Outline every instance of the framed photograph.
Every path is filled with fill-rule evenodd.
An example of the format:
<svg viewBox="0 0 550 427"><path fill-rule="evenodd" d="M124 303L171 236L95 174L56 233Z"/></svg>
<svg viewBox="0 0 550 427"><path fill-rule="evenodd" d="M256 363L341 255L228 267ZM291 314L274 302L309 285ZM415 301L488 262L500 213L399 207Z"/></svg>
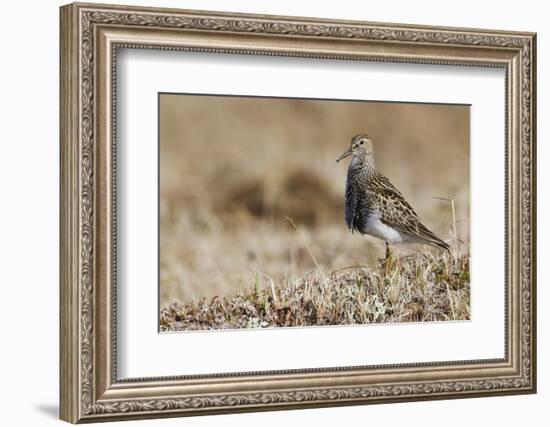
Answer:
<svg viewBox="0 0 550 427"><path fill-rule="evenodd" d="M61 241L60 325L61 419L74 423L85 422L528 393L536 392L536 160L535 131L536 38L534 33L436 27L72 3L61 8L60 132L61 136Z"/></svg>

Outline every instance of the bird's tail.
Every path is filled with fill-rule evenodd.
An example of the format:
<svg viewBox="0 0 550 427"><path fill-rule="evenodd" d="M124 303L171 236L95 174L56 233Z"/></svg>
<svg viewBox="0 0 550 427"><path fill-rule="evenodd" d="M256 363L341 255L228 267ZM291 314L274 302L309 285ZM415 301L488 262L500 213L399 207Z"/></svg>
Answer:
<svg viewBox="0 0 550 427"><path fill-rule="evenodd" d="M438 238L431 240L428 242L433 246L437 247L446 251L449 253L450 253L450 247L447 243L442 240Z"/></svg>
<svg viewBox="0 0 550 427"><path fill-rule="evenodd" d="M450 253L450 246L431 231L425 227L421 226L419 231L419 235L424 239L426 243L444 250Z"/></svg>

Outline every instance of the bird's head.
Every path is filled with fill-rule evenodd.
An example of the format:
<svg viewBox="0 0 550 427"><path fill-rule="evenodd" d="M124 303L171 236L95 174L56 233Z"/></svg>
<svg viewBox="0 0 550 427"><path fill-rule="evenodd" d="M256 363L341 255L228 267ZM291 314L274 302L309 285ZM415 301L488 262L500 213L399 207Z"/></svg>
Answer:
<svg viewBox="0 0 550 427"><path fill-rule="evenodd" d="M353 154L353 158L363 160L368 157L373 155L374 151L373 142L366 134L360 134L353 137L351 141L350 146L336 161L338 162L347 157Z"/></svg>

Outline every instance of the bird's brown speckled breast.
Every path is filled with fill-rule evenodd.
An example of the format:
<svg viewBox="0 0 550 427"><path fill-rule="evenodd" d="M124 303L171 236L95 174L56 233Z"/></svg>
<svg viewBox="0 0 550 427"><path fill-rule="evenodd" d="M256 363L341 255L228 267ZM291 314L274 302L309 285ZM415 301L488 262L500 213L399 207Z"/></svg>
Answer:
<svg viewBox="0 0 550 427"><path fill-rule="evenodd" d="M368 221L374 207L373 205L374 201L372 197L369 197L369 192L367 186L368 179L366 175L368 172L360 165L353 165L353 162L348 169L346 184L345 199L345 220L347 225L350 230L365 233L367 228Z"/></svg>

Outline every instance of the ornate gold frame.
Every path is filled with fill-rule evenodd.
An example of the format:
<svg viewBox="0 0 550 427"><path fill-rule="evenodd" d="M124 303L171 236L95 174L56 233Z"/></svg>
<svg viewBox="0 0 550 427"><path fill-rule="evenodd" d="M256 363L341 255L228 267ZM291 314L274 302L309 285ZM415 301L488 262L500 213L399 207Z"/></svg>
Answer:
<svg viewBox="0 0 550 427"><path fill-rule="evenodd" d="M60 133L61 137L60 346L61 419L74 423L78 422L298 408L526 393L536 392L535 289L536 248L535 125L535 33L526 33L283 17L90 4L73 4L61 7L61 34ZM501 67L506 70L506 177L506 338L504 359L391 366L320 369L168 378L117 380L115 324L116 308L116 204L114 135L116 91L114 67L118 47L145 48L271 55Z"/></svg>

